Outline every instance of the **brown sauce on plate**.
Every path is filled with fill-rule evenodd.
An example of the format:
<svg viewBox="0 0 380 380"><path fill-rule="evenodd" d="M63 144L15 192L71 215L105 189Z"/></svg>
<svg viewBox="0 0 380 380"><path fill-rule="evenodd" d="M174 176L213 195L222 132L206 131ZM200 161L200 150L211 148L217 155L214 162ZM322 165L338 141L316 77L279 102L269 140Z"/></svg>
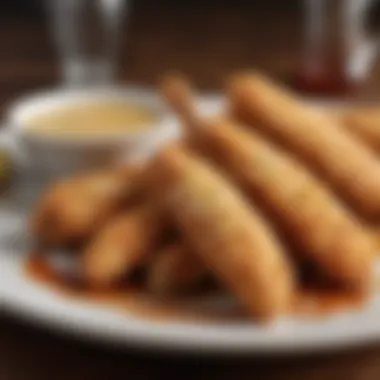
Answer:
<svg viewBox="0 0 380 380"><path fill-rule="evenodd" d="M118 309L120 312L150 320L154 320L162 322L181 321L220 323L228 321L246 321L250 319L243 312L234 302L227 302L219 304L214 302L216 294L199 296L195 299L176 300L158 299L150 294L142 287L123 284L106 290L90 288L79 280L62 275L49 264L48 260L40 255L32 255L27 259L25 268L26 274L34 280L55 290L65 296ZM360 308L364 305L368 298L367 296L339 290L306 288L299 292L294 301L290 314L293 315L311 318L328 316L333 313Z"/></svg>
<svg viewBox="0 0 380 380"><path fill-rule="evenodd" d="M50 287L64 296L89 302L100 304L118 309L121 312L149 320L166 321L170 322L174 321L209 322L221 322L233 320L243 320L245 317L242 311L236 306L224 305L213 305L209 306L209 301L214 302L215 294L201 296L196 299L188 297L184 300L166 299L159 299L155 296L150 295L148 291L141 286L123 284L107 289L99 289L88 287L82 282L68 277L61 274L51 266L46 258L40 255L32 255L27 259L25 267L26 274L35 281L43 285Z"/></svg>

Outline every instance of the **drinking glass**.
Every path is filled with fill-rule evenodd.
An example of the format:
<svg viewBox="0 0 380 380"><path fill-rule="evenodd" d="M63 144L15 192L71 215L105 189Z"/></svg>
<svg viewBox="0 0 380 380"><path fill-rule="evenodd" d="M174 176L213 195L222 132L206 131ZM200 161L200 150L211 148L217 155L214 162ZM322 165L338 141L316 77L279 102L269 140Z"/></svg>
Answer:
<svg viewBox="0 0 380 380"><path fill-rule="evenodd" d="M117 54L121 36L121 28L123 19L130 1L126 0L46 0L47 8L60 61L64 83L77 86L96 85L102 85L112 82L115 77Z"/></svg>
<svg viewBox="0 0 380 380"><path fill-rule="evenodd" d="M309 92L320 93L324 95L331 94L340 94L351 90L362 80L366 77L377 54L378 45L374 38L369 37L366 27L366 22L368 11L375 0L304 0L304 48L300 71L298 77L298 84L300 88Z"/></svg>

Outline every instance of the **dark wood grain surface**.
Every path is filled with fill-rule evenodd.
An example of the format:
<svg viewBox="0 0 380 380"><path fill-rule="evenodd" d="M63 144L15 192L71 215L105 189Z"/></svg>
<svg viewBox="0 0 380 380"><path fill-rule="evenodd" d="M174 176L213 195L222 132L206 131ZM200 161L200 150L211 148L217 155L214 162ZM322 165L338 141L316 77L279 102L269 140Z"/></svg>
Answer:
<svg viewBox="0 0 380 380"><path fill-rule="evenodd" d="M220 89L227 74L244 67L259 67L274 75L287 79L291 78L299 55L300 37L300 5L284 6L273 12L273 5L281 2L267 1L270 6L247 6L242 3L234 6L227 2L184 2L164 1L160 2L141 0L134 3L125 30L122 59L119 76L122 82L153 86L161 75L169 70L179 70L186 73L201 87L207 89ZM2 314L0 321L0 380L59 379L163 379L167 378L190 379L245 379L380 380L380 347L367 347L337 354L298 358L244 358L234 359L179 356L173 353L168 354L136 351L133 347L120 349L80 341L21 322L14 316ZM59 68L54 48L49 36L47 22L37 5L21 13L18 9L0 13L0 107L3 112L11 101L24 93L59 84ZM377 65L368 81L363 87L362 94L371 98L380 96L380 65Z"/></svg>
<svg viewBox="0 0 380 380"><path fill-rule="evenodd" d="M314 380L378 380L380 372L380 349L376 347L367 347L337 354L300 357L265 358L255 357L225 358L200 355L185 356L174 353L162 353L141 351L131 348L112 347L75 340L71 337L65 337L17 322L11 317L4 317L0 324L0 379L5 380L88 380L131 379L135 380L168 379L234 379L259 379Z"/></svg>

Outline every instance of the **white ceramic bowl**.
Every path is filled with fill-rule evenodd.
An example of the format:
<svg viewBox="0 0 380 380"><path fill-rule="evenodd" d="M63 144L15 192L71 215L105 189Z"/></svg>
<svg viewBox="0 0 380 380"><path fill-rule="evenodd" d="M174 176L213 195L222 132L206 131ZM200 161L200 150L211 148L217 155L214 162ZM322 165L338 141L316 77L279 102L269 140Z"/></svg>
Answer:
<svg viewBox="0 0 380 380"><path fill-rule="evenodd" d="M175 135L174 125L168 123L166 111L160 100L154 93L135 89L112 88L107 89L71 90L57 90L39 93L22 99L11 106L8 112L5 129L2 135L2 143L8 147L19 164L48 174L53 177L71 174L78 171L90 169L116 160L122 157L127 159L146 150L151 150L152 145ZM109 101L116 100L145 107L157 114L157 120L141 132L128 132L128 130L117 132L113 131L109 133L89 134L79 137L71 134L41 133L31 132L29 122L32 118L54 110L67 107L71 105L86 104L103 99Z"/></svg>

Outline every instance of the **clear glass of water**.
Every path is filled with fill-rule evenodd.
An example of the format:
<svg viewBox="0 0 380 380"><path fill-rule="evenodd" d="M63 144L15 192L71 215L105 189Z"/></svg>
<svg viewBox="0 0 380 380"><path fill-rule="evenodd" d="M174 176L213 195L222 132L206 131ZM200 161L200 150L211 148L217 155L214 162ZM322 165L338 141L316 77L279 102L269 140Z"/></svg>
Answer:
<svg viewBox="0 0 380 380"><path fill-rule="evenodd" d="M122 32L121 28L130 0L46 0L47 9L58 51L64 83L73 86L103 85L111 83L115 78L117 58Z"/></svg>

